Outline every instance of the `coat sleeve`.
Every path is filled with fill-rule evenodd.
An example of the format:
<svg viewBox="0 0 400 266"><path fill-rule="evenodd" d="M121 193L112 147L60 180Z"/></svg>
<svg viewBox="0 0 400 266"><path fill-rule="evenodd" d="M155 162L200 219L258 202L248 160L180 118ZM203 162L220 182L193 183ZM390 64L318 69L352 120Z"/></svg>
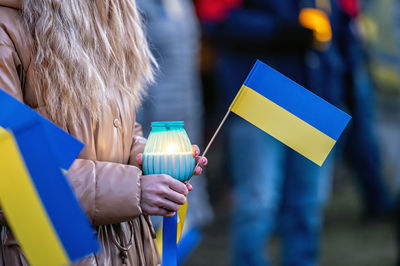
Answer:
<svg viewBox="0 0 400 266"><path fill-rule="evenodd" d="M4 30L0 28L0 89L4 90L14 97L18 99L19 101L23 101L23 97L21 87L20 72L23 70L21 61L15 50L14 45Z"/></svg>
<svg viewBox="0 0 400 266"><path fill-rule="evenodd" d="M138 216L142 213L140 205L141 187L141 170L134 166L121 164L117 163L87 160L83 159L76 159L67 174L69 180L78 199L93 225L112 224L130 220Z"/></svg>
<svg viewBox="0 0 400 266"><path fill-rule="evenodd" d="M12 42L8 36L2 28L0 28L0 89L4 90L19 100L23 101L22 93L20 84L20 80L18 70L22 69L21 62L15 50ZM6 223L4 215L2 210L0 208L0 225L5 225Z"/></svg>
<svg viewBox="0 0 400 266"><path fill-rule="evenodd" d="M142 126L138 123L135 123L135 127L133 131L133 134L132 139L133 137L132 145L130 151L129 165L133 165L139 167L137 164L136 160L136 156L140 153L144 153L144 148L146 144L146 140L143 136Z"/></svg>
<svg viewBox="0 0 400 266"><path fill-rule="evenodd" d="M140 201L141 192L140 187L141 170L137 167L132 165L126 165L109 162L104 162L81 159L76 159L67 174L70 183L81 205L91 221L93 225L110 224L129 220L141 214ZM20 71L22 71L22 67L21 62L12 42L6 33L0 27L0 89L4 90L22 102L23 102L23 95L21 87ZM134 152L139 151L142 139L136 139L137 144L132 146ZM4 217L0 209L0 225L5 223Z"/></svg>

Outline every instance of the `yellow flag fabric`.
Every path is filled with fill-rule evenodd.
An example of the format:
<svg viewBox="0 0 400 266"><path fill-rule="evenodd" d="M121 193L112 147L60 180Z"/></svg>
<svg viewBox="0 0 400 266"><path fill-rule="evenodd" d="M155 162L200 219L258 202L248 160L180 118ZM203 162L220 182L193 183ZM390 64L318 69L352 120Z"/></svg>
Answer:
<svg viewBox="0 0 400 266"><path fill-rule="evenodd" d="M178 209L178 214L177 233L177 243L178 243L181 237L183 229L188 204L186 199L186 201L185 204L181 206L179 210ZM162 253L162 226L157 230L156 235L156 241L158 250L161 255Z"/></svg>
<svg viewBox="0 0 400 266"><path fill-rule="evenodd" d="M0 199L3 208L6 214L9 225L19 241L30 263L37 266L48 265L65 265L70 262L45 210L31 180L27 171L22 157L14 140L13 135L0 127ZM37 245L40 238L41 245ZM29 217L29 222L26 218Z"/></svg>

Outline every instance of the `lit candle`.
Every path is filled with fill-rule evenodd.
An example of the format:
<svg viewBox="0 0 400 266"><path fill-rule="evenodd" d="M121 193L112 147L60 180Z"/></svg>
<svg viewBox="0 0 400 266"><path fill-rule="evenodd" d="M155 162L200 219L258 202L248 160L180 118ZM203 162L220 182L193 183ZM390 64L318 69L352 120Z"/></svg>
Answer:
<svg viewBox="0 0 400 266"><path fill-rule="evenodd" d="M183 182L190 179L193 174L195 163L195 159L193 155L191 143L184 128L184 121L166 121L164 122L154 122L151 124L152 128L146 144L143 156L143 170L145 175L154 174L167 174Z"/></svg>

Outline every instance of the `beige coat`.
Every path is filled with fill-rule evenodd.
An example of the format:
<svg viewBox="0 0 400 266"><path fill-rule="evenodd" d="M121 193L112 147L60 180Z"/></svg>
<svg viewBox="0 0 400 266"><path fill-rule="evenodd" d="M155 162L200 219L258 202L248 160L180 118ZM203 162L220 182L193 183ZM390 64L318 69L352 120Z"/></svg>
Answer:
<svg viewBox="0 0 400 266"><path fill-rule="evenodd" d="M149 218L143 214L140 206L141 188L141 170L135 166L136 155L144 149L145 140L141 135L141 126L135 123L136 116L134 106L126 101L121 97L116 108L103 114L98 123L93 124L87 115L83 114L81 125L68 128L68 132L84 143L85 147L68 172L68 178L82 206L92 223L96 228L102 248L98 254L94 254L77 263L77 265L122 265L124 260L127 265L159 265L159 258L154 241L155 235ZM30 67L31 39L22 24L21 10L21 0L0 0L0 88L6 91L38 112L46 117L46 108L36 96L35 92L31 85L35 75ZM0 253L0 265L27 265L25 258L8 227L0 209L0 226L1 230Z"/></svg>

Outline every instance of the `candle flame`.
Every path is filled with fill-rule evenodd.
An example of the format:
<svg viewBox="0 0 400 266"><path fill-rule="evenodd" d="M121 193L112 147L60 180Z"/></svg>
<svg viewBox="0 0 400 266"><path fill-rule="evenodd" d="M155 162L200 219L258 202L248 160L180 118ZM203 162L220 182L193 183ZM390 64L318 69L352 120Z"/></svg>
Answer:
<svg viewBox="0 0 400 266"><path fill-rule="evenodd" d="M171 144L166 147L166 152L169 154L173 154L177 152L178 150L177 145L173 144Z"/></svg>

